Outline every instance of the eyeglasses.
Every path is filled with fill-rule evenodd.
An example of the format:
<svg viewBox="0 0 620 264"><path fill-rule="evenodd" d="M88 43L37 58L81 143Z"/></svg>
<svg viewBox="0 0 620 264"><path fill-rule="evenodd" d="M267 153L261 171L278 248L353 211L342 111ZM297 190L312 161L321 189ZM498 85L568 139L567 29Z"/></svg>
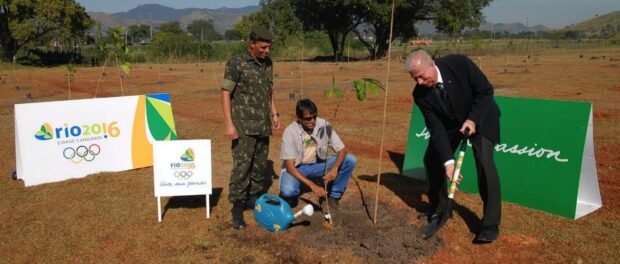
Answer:
<svg viewBox="0 0 620 264"><path fill-rule="evenodd" d="M301 119L305 121L311 121L315 119L316 119L316 115L312 115L314 116L306 117L302 117Z"/></svg>

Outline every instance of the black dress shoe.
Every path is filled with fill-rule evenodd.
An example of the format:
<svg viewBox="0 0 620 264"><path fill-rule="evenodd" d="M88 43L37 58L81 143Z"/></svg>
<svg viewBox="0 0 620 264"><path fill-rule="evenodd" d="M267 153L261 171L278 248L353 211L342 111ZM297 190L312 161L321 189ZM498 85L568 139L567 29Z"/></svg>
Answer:
<svg viewBox="0 0 620 264"><path fill-rule="evenodd" d="M498 226L494 225L496 226L490 226L482 227L481 231L480 232L476 237L474 241L476 243L490 243L496 240L499 236L499 230Z"/></svg>
<svg viewBox="0 0 620 264"><path fill-rule="evenodd" d="M445 213L441 213L439 214L435 214L436 216L435 217L431 217L431 221L427 225L422 228L422 238L426 240L431 238L435 234L444 226L448 219L450 215Z"/></svg>

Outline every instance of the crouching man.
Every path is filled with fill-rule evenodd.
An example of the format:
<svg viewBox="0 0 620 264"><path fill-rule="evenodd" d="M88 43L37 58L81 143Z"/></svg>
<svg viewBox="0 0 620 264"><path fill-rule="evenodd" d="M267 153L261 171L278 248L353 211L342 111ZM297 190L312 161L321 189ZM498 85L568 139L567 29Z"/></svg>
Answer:
<svg viewBox="0 0 620 264"><path fill-rule="evenodd" d="M312 192L322 198L326 197L330 207L337 210L339 202L347 186L349 180L356 165L356 158L351 154L347 154L347 150L337 134L329 123L324 119L317 117L318 110L315 104L309 99L302 99L297 102L296 109L297 120L289 125L285 130L282 137L281 152L281 158L283 162L280 180L280 196L294 208L297 204L300 193L300 182L310 188ZM322 178L327 185L327 193L322 186L309 179ZM329 156L328 151L330 147L336 152L336 156Z"/></svg>

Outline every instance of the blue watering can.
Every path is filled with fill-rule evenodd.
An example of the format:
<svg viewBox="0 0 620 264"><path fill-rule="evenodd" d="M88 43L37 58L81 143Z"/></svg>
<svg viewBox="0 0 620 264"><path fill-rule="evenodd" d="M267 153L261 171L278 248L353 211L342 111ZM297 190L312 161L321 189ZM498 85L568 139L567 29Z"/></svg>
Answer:
<svg viewBox="0 0 620 264"><path fill-rule="evenodd" d="M289 204L281 198L275 195L269 193L265 193L258 198L255 204L254 213L256 221L263 227L272 232L277 232L286 230L295 219L302 214L310 216L314 213L314 207L310 204L305 205L301 210L296 213L293 212Z"/></svg>

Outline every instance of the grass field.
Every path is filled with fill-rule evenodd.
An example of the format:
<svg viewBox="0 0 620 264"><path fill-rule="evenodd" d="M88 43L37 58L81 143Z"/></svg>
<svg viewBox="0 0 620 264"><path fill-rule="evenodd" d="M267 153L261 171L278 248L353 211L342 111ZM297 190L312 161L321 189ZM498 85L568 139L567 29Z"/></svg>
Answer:
<svg viewBox="0 0 620 264"><path fill-rule="evenodd" d="M272 235L251 220L248 230L237 232L230 228L230 206L226 200L232 159L224 131L219 100L219 91L224 65L220 63L192 64L137 64L124 81L124 95L166 92L170 94L179 139L212 139L213 187L211 219L205 219L204 197L175 197L161 199L165 209L164 222L158 223L151 168L115 173L103 173L79 179L25 188L22 181L9 179L15 169L14 104L69 99L65 67L33 68L5 65L0 66L0 145L0 180L0 263L164 263L357 263L374 262L343 248L319 249L298 243L295 231ZM617 263L620 255L620 183L617 177L620 166L620 47L534 50L528 57L522 54L472 56L496 88L496 95L593 102L594 111L594 136L598 175L603 203L602 208L578 220L571 220L504 202L500 239L492 244L475 245L470 242L473 236L462 216L457 214L437 235L436 248L409 260L416 263ZM336 100L322 97L335 76L337 86L345 89L352 80L368 76L385 82L387 60L344 63L275 62L275 88L278 108L284 125L294 121L294 101L288 99L290 94L312 98L319 106L319 115L330 119L345 143L358 158L358 164L343 200L359 199L358 191L372 207L377 173L384 93L358 103L352 91L347 91L335 119ZM399 169L387 153L404 155L412 105L412 79L403 71L402 60L392 59L389 87L382 183L379 189L381 204L390 208L378 216L378 222L396 219L387 212L395 212L405 225L416 229L425 224L416 218L421 209L411 205L426 204L426 197L419 195L422 184L399 175ZM101 68L77 68L71 91L72 99L92 98ZM109 68L99 87L98 97L120 96L118 69ZM481 216L481 202L478 194L458 194L458 204ZM277 172L281 133L279 129L272 138L269 156ZM277 179L269 190L278 193ZM250 221L252 213L247 211L245 217Z"/></svg>

